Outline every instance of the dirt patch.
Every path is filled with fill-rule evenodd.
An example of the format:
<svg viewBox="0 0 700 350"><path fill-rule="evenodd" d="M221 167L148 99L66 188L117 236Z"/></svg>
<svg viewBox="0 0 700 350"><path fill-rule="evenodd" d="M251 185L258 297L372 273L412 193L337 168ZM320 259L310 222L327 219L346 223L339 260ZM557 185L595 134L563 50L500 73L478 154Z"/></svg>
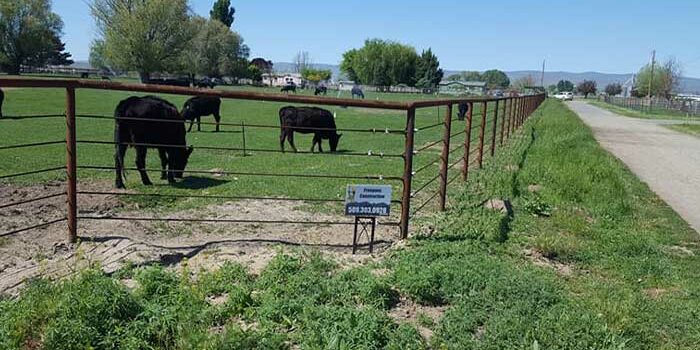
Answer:
<svg viewBox="0 0 700 350"><path fill-rule="evenodd" d="M675 256L684 257L690 257L695 256L695 253L690 249L686 247L682 246L667 246L662 249L667 253Z"/></svg>
<svg viewBox="0 0 700 350"><path fill-rule="evenodd" d="M535 249L523 249L523 254L535 265L554 269L560 276L571 276L573 273L573 268L570 266L554 259L549 258L543 255L539 250Z"/></svg>
<svg viewBox="0 0 700 350"><path fill-rule="evenodd" d="M66 233L65 222L7 237L0 243L0 293L15 294L28 279L39 277L61 278L85 267L98 264L108 273L114 273L127 262L138 264L159 263L178 268L184 260L192 271L217 269L227 261L238 262L248 267L251 273L258 274L274 256L281 252L299 249L318 249L337 260L343 266L354 266L374 261L367 248L368 237L362 236L357 256L352 254L353 225L330 225L323 222L352 222L348 218L335 214L306 211L307 203L300 201L277 201L243 200L166 213L125 204L116 196L79 195L79 215L90 219L81 219L78 224L79 244L65 245ZM64 217L66 212L65 195L0 210L0 233ZM0 187L1 204L15 202L48 194L65 192L64 186L58 182L38 186L20 187L7 185ZM378 225L375 237L374 255L382 255L399 236L396 227ZM114 217L224 220L223 222L176 222L109 220ZM79 191L112 191L110 183L79 184ZM259 220L266 221L274 220L302 222L312 222L312 224L255 223ZM396 221L397 217L389 217L386 221ZM244 222L233 222L225 220L246 220Z"/></svg>
<svg viewBox="0 0 700 350"><path fill-rule="evenodd" d="M669 294L673 293L678 292L678 288L672 288L668 289L664 288L650 288L648 289L644 289L643 292L645 295L651 299L656 300L660 299L666 295Z"/></svg>
<svg viewBox="0 0 700 350"><path fill-rule="evenodd" d="M447 307L445 306L424 306L416 303L407 298L402 297L397 305L389 311L389 316L398 323L407 323L415 326L423 338L427 341L433 336L435 325L437 325L442 317Z"/></svg>

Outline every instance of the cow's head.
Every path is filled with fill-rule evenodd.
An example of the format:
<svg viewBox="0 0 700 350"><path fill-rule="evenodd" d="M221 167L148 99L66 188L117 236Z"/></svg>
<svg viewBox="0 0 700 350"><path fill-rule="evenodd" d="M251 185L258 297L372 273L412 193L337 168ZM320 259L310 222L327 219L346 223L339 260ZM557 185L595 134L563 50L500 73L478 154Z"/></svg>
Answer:
<svg viewBox="0 0 700 350"><path fill-rule="evenodd" d="M180 113L182 117L186 120L193 120L195 116L194 115L194 111L190 103L186 103L183 108L181 113Z"/></svg>
<svg viewBox="0 0 700 350"><path fill-rule="evenodd" d="M179 148L171 152L170 158L169 159L172 165L174 172L174 178L183 178L183 172L187 165L190 156L193 151L193 147L191 146L186 148Z"/></svg>
<svg viewBox="0 0 700 350"><path fill-rule="evenodd" d="M331 152L336 152L340 137L343 135L341 134L336 133L330 137L329 141L331 149Z"/></svg>

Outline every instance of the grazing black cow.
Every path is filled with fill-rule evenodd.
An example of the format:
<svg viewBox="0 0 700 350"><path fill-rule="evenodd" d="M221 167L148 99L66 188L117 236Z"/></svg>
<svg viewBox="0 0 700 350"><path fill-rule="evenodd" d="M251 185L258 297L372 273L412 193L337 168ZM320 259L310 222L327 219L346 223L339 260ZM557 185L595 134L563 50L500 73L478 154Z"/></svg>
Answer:
<svg viewBox="0 0 700 350"><path fill-rule="evenodd" d="M115 130L114 134L116 146L115 159L116 176L115 187L120 188L125 188L123 181L122 174L124 167L124 155L130 143L136 149L136 165L144 185L152 185L146 171L146 160L147 148L144 144L161 145L153 147L158 149L162 168L161 179L167 179L169 183L174 183L176 178L182 178L183 173L193 149L186 147L186 133L183 119L178 112L175 106L165 100L151 96L131 97L120 102L115 111ZM162 122L150 120L152 119L163 120Z"/></svg>
<svg viewBox="0 0 700 350"><path fill-rule="evenodd" d="M353 100L356 96L359 98L363 99L365 98L364 94L362 90L359 86L353 86L351 92Z"/></svg>
<svg viewBox="0 0 700 350"><path fill-rule="evenodd" d="M337 134L334 117L330 111L315 107L299 107L287 106L280 109L279 112L281 131L280 136L280 146L283 153L285 139L287 139L293 150L297 152L293 139L294 132L305 134L313 133L314 135L311 152L313 152L317 143L319 152L323 152L321 143L323 139L328 139L330 144L331 152L336 152L339 140L342 134Z"/></svg>
<svg viewBox="0 0 700 350"><path fill-rule="evenodd" d="M459 103L458 108L458 120L464 120L467 113L468 113L470 106L470 104L468 103Z"/></svg>
<svg viewBox="0 0 700 350"><path fill-rule="evenodd" d="M190 132L196 119L197 124L197 131L201 131L201 117L204 116L213 115L216 122L216 131L218 132L220 128L219 124L221 119L220 114L221 99L217 97L207 96L198 96L189 99L184 105L181 114L185 120L190 120L190 125L187 132Z"/></svg>
<svg viewBox="0 0 700 350"><path fill-rule="evenodd" d="M4 116L2 114L2 107L4 99L4 94L2 90L0 88L0 117Z"/></svg>
<svg viewBox="0 0 700 350"><path fill-rule="evenodd" d="M294 84L290 84L282 87L280 91L283 92L292 92L296 93L296 85Z"/></svg>
<svg viewBox="0 0 700 350"><path fill-rule="evenodd" d="M194 85L199 88L208 88L213 89L216 85L214 81L212 79L208 78L204 78L195 82Z"/></svg>
<svg viewBox="0 0 700 350"><path fill-rule="evenodd" d="M327 95L327 87L323 86L319 86L321 87L316 87L314 94L314 95L319 96L317 95L323 94L324 96Z"/></svg>

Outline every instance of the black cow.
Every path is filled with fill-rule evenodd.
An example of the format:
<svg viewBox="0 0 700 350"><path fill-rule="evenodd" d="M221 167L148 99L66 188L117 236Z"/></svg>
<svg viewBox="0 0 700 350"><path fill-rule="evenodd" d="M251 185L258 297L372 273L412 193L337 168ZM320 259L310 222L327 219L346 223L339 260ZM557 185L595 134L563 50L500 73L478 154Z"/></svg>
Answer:
<svg viewBox="0 0 700 350"><path fill-rule="evenodd" d="M294 132L305 134L313 133L314 134L311 152L313 152L317 143L319 152L323 152L322 147L322 139L328 139L330 144L331 152L335 152L340 138L343 134L337 134L334 117L330 111L315 107L299 107L287 106L280 109L279 112L281 131L280 136L280 146L283 153L285 139L287 139L293 150L297 152L293 139Z"/></svg>
<svg viewBox="0 0 700 350"><path fill-rule="evenodd" d="M319 96L317 95L323 94L324 96L327 95L327 87L323 86L319 86L321 87L316 87L314 94L314 95Z"/></svg>
<svg viewBox="0 0 700 350"><path fill-rule="evenodd" d="M458 108L458 120L464 120L467 113L468 113L470 106L470 104L468 103L459 103Z"/></svg>
<svg viewBox="0 0 700 350"><path fill-rule="evenodd" d="M197 124L197 131L201 131L201 117L204 116L213 115L216 122L216 130L217 132L221 129L219 125L221 119L220 114L221 98L210 96L198 96L189 99L184 105L181 114L185 120L190 120L190 125L187 132L190 132L196 119Z"/></svg>
<svg viewBox="0 0 700 350"><path fill-rule="evenodd" d="M364 94L362 90L359 86L353 86L352 91L351 89L352 98L354 99L356 96L362 99L366 98L365 97Z"/></svg>
<svg viewBox="0 0 700 350"><path fill-rule="evenodd" d="M4 94L2 90L0 88L0 117L4 116L2 114L2 107L4 99Z"/></svg>
<svg viewBox="0 0 700 350"><path fill-rule="evenodd" d="M183 173L193 149L186 147L186 139L185 122L178 112L175 106L165 100L151 96L131 97L120 102L115 111L115 129L114 136L116 145L115 160L116 176L115 187L120 188L125 188L122 177L125 152L130 144L136 149L136 165L144 185L152 185L146 171L146 161L147 147L157 148L160 156L162 170L160 179L167 179L169 183L174 183L176 178L182 178ZM160 146L147 146L143 144L151 144ZM162 120L164 121L154 121L150 119Z"/></svg>
<svg viewBox="0 0 700 350"><path fill-rule="evenodd" d="M204 78L199 80L194 83L195 87L202 88L208 88L213 89L216 85L212 79L208 78Z"/></svg>
<svg viewBox="0 0 700 350"><path fill-rule="evenodd" d="M296 85L294 84L290 84L282 87L280 91L283 92L292 92L296 93Z"/></svg>
<svg viewBox="0 0 700 350"><path fill-rule="evenodd" d="M82 73L81 74L81 79L88 79L89 77L89 73L85 72L84 72Z"/></svg>

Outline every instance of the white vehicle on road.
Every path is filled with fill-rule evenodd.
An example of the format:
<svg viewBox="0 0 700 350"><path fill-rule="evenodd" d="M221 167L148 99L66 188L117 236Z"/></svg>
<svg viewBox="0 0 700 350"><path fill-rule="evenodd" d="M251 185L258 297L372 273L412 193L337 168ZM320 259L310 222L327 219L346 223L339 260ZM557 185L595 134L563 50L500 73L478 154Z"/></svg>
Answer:
<svg viewBox="0 0 700 350"><path fill-rule="evenodd" d="M574 96L572 92L560 92L555 94L554 93L553 97L564 101L573 101Z"/></svg>

